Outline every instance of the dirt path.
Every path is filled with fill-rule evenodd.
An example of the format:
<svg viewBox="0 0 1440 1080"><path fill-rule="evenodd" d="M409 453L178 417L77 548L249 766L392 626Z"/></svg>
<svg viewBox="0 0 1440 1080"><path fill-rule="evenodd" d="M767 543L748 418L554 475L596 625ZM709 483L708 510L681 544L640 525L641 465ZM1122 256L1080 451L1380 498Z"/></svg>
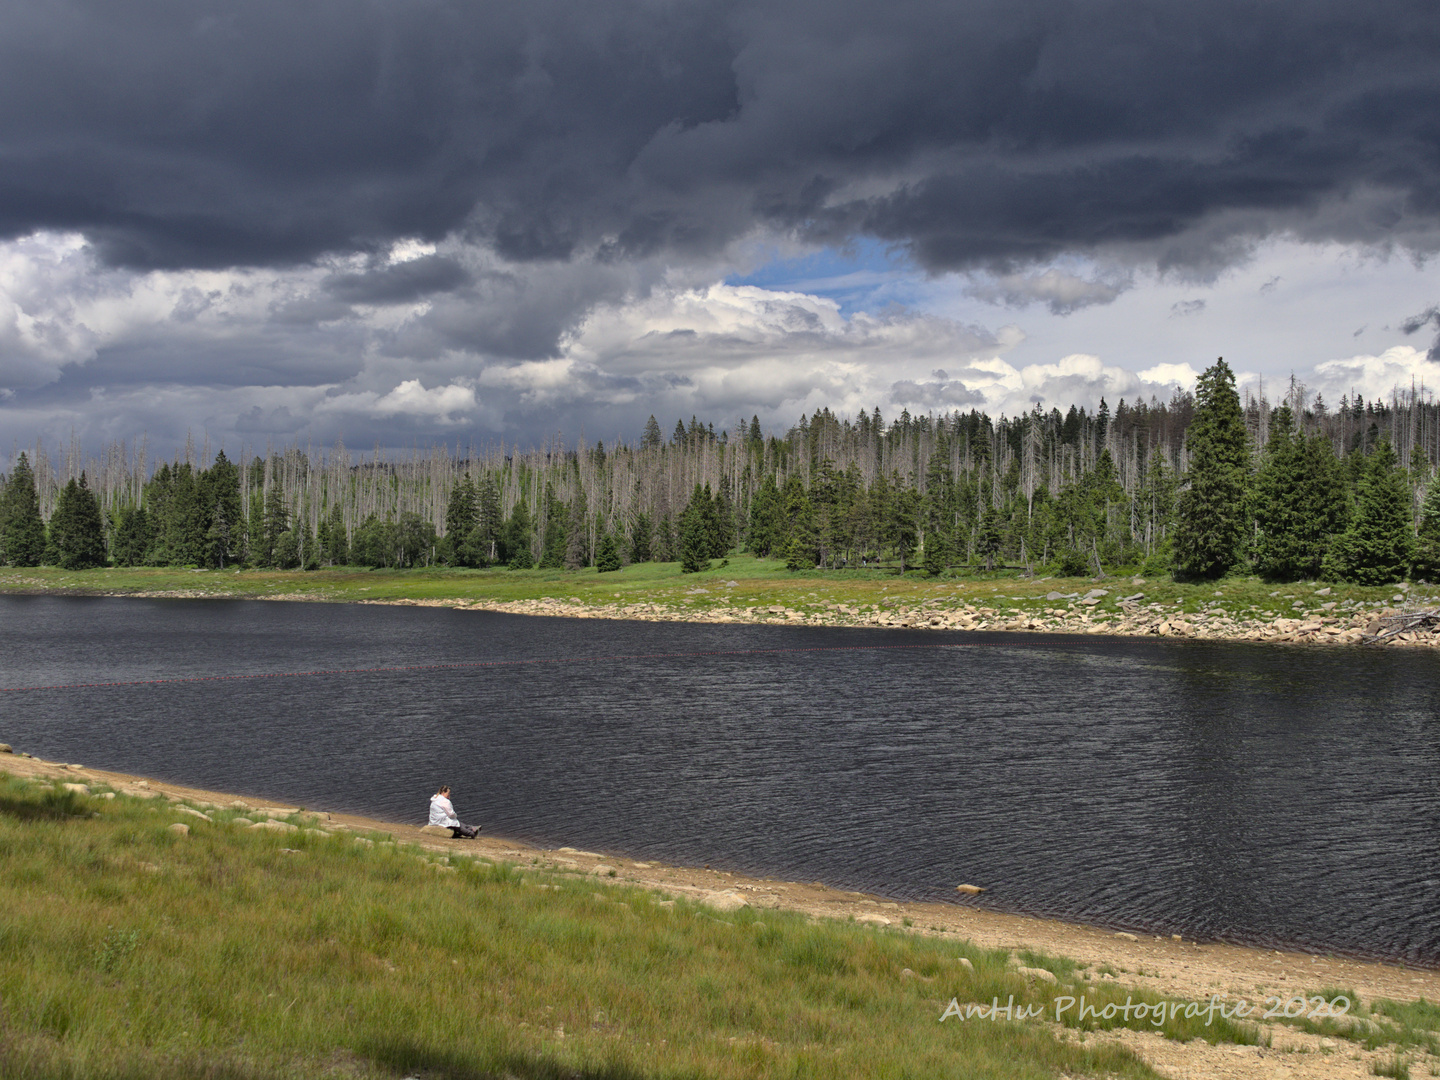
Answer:
<svg viewBox="0 0 1440 1080"><path fill-rule="evenodd" d="M779 908L824 918L849 919L968 940L986 949L1030 950L1073 959L1095 980L1113 980L1172 999L1264 1002L1266 998L1341 986L1357 992L1361 999L1440 1000L1440 972L1324 956L1137 936L1051 920L1003 914L961 904L889 902L867 894L837 890L820 883L787 882L701 868L670 866L565 847L549 850L490 836L464 842L422 833L418 827L352 815L315 813L325 829L386 832L430 850L468 853L632 884L725 907ZM1391 1060L1392 1050L1367 1051L1353 1042L1306 1035L1286 1026L1261 1024L1271 1035L1271 1047L1248 1047L1174 1042L1155 1035L1124 1030L1083 1036L1124 1041L1164 1076L1179 1078L1357 1078L1373 1076L1371 1064ZM258 813L295 813L296 808L81 766L0 754L0 771L88 784L103 783L125 793L227 807L241 802ZM1411 1051L1411 1076L1440 1075L1440 1059ZM1076 1031L1054 1027L1060 1038L1077 1038Z"/></svg>

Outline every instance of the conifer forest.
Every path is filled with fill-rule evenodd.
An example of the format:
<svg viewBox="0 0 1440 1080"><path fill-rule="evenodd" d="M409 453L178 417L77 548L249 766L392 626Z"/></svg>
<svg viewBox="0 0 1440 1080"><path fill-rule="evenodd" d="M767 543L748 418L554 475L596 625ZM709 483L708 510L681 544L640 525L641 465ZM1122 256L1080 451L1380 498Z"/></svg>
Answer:
<svg viewBox="0 0 1440 1080"><path fill-rule="evenodd" d="M697 570L734 549L784 559L789 569L886 567L930 572L1006 568L1080 576L1122 569L1201 580L1243 570L1276 581L1322 578L1369 584L1440 575L1440 406L1416 391L1393 392L1388 401L1345 397L1332 406L1294 384L1279 402L1238 390L1223 359L1168 401L1137 401L995 418L977 412L883 417L879 410L843 417L821 409L782 433L763 432L758 420L721 432L693 417L667 433L653 416L637 440L569 445L559 436L544 445L435 446L401 455L293 446L277 449L187 447L167 460L151 460L145 441L113 444L97 456L36 446L12 455L0 489L0 563L16 566L156 566L313 568L326 565L595 568L602 572L650 559Z"/></svg>

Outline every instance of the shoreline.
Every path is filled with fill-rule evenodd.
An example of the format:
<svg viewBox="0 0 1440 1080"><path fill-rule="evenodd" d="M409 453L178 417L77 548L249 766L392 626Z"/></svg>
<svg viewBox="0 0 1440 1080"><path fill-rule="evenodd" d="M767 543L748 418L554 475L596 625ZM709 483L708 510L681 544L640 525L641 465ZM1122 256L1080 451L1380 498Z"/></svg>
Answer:
<svg viewBox="0 0 1440 1080"><path fill-rule="evenodd" d="M783 604L686 610L658 601L605 604L549 597L517 600L478 599L462 597L341 597L301 592L254 594L175 589L121 591L50 587L41 589L5 589L0 595L27 596L53 595L176 600L201 599L428 607L546 617L684 623L1061 634L1065 635L1222 641L1253 644L1354 645L1377 647L1440 648L1440 633L1409 631L1378 641L1366 640L1378 618L1401 613L1397 607L1347 616L1237 620L1223 615L1162 613L1138 608L1118 613L1052 609L1041 615L1011 612L965 603L939 607L932 600L866 613L851 605L835 605L837 610L810 613Z"/></svg>
<svg viewBox="0 0 1440 1080"><path fill-rule="evenodd" d="M304 815L307 826L333 833L379 834L424 850L458 856L474 855L527 870L582 877L600 886L624 884L708 905L719 915L745 907L784 910L817 919L851 920L881 929L970 942L979 948L1009 951L1012 966L1027 969L1027 951L1070 959L1088 979L1159 994L1163 998L1259 1005L1341 987L1367 1004L1378 998L1401 1002L1440 999L1440 971L1350 958L1140 935L1034 916L1010 914L952 903L887 901L874 895L833 888L822 882L801 883L720 870L670 865L562 846L552 849L485 834L470 842L429 834L419 827L362 816L305 809L103 769L44 760L18 753L0 753L0 773L106 788L125 794L167 801L179 821L210 808L240 809L258 821ZM1371 1075L1372 1064L1391 1060L1386 1051L1303 1032L1289 1025L1260 1021L1261 1045L1209 1044L1198 1038L1186 1044L1122 1027L1088 1033L1084 1038L1122 1041L1164 1077L1246 1079L1281 1075L1303 1080L1354 1080ZM1440 1057L1412 1050L1412 1066L1440 1075Z"/></svg>

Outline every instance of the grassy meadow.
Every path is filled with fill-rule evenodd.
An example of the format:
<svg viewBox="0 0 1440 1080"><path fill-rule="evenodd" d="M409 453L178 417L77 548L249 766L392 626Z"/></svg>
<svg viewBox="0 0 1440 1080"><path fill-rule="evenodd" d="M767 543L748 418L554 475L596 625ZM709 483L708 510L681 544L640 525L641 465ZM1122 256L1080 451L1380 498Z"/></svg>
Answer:
<svg viewBox="0 0 1440 1080"><path fill-rule="evenodd" d="M1328 594L1317 595L1324 586L1316 581L1276 585L1253 577L1233 577L1214 582L1178 583L1170 579L1025 577L1018 571L954 571L934 578L919 569L900 575L897 569L787 571L781 561L737 554L699 573L683 574L678 563L643 563L605 574L593 570L360 569L203 571L178 568L109 568L74 572L53 568L0 568L0 593L54 592L117 595L160 592L219 597L281 597L335 602L404 600L508 602L547 599L616 608L638 603L657 604L678 616L715 609L782 606L804 614L823 613L841 605L867 612L927 603L943 607L984 606L1002 615L1034 615L1066 606L1067 601L1046 600L1047 593L1082 594L1097 586L1110 592L1092 612L1114 612L1119 598L1143 592L1145 603L1179 615L1223 610L1247 619L1349 614L1407 603L1440 604L1440 587L1330 585Z"/></svg>
<svg viewBox="0 0 1440 1080"><path fill-rule="evenodd" d="M1055 995L1084 993L1095 1005L1148 997L1112 983L1084 984L1068 961L1027 954L1023 962L1051 969L1058 984L1024 978L1002 953L900 930L748 908L726 913L620 883L475 858L445 857L378 836L328 833L297 815L298 832L271 832L230 823L239 811L211 810L212 823L156 800L68 791L59 782L0 775L0 1072L10 1080L102 1078L476 1077L1037 1077L1058 1075L1153 1076L1125 1047L1086 1034L1124 1021L1067 1016L1058 1036L1044 1021L939 1020L950 1001L1032 1005L1053 1017ZM1177 1017L1162 1029L1171 1038L1255 1042L1254 1026Z"/></svg>

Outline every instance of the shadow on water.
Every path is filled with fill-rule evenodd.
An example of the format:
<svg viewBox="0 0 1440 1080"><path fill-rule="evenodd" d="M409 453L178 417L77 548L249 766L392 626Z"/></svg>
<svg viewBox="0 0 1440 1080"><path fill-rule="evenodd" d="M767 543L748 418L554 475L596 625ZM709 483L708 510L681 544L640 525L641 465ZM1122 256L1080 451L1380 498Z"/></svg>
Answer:
<svg viewBox="0 0 1440 1080"><path fill-rule="evenodd" d="M829 883L903 899L956 901L959 881L986 885L983 905L1146 932L1367 955L1433 965L1440 955L1440 657L1418 652L1052 636L567 620L409 607L0 596L0 686L32 686L321 670L316 676L0 693L0 738L44 756L420 825L430 792L448 782L460 813L514 838Z"/></svg>

